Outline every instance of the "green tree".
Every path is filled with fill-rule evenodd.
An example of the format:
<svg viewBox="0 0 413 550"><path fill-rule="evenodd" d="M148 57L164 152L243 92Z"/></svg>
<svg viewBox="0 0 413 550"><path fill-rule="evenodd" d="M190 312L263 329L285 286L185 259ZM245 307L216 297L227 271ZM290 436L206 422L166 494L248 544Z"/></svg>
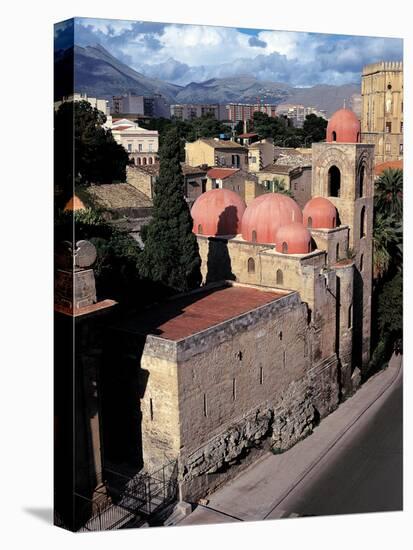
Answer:
<svg viewBox="0 0 413 550"><path fill-rule="evenodd" d="M189 209L184 197L184 181L180 163L180 152L179 135L176 128L171 128L164 136L162 145L159 152L160 160L159 176L156 181L154 189L154 198L153 217L143 233L144 239L144 248L139 259L139 269L142 275L151 280L160 282L174 291L186 291L198 287L202 280L200 269L201 263L197 241L192 229L193 224Z"/></svg>
<svg viewBox="0 0 413 550"><path fill-rule="evenodd" d="M389 216L379 211L375 215L373 230L373 276L376 280L382 278L389 270L391 263L396 261L396 257L400 256L402 239L402 228L400 224L393 215Z"/></svg>
<svg viewBox="0 0 413 550"><path fill-rule="evenodd" d="M185 136L186 140L192 142L199 138L204 137L204 138L217 137L221 134L225 134L228 133L228 128L224 125L211 114L208 114L194 119L188 123L188 130Z"/></svg>
<svg viewBox="0 0 413 550"><path fill-rule="evenodd" d="M55 115L55 182L64 186L70 196L74 184L88 185L92 183L98 184L125 181L126 177L126 167L129 161L127 153L123 147L116 142L110 130L103 127L106 121L104 113L94 108L86 101L66 102L61 105Z"/></svg>
<svg viewBox="0 0 413 550"><path fill-rule="evenodd" d="M399 221L401 221L403 212L403 171L399 169L391 169L391 168L383 171L380 177L376 180L375 187L375 206L378 211L386 215L393 216Z"/></svg>
<svg viewBox="0 0 413 550"><path fill-rule="evenodd" d="M401 273L397 273L391 280L384 284L378 299L378 309L379 329L382 336L390 337L393 341L402 336L403 326L403 279Z"/></svg>
<svg viewBox="0 0 413 550"><path fill-rule="evenodd" d="M307 115L303 124L303 128L304 140L307 146L313 142L317 142L325 140L326 136L327 120L314 114Z"/></svg>

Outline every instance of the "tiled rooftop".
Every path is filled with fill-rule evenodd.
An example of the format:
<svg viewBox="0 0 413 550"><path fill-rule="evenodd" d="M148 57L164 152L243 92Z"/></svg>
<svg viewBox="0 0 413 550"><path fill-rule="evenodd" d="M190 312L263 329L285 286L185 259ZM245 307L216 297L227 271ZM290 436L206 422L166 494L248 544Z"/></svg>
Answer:
<svg viewBox="0 0 413 550"><path fill-rule="evenodd" d="M128 208L147 208L153 206L152 200L133 186L126 183L119 183L117 184L110 184L94 185L87 187L77 187L75 191L77 196L88 206L105 209Z"/></svg>
<svg viewBox="0 0 413 550"><path fill-rule="evenodd" d="M279 299L286 293L271 291L263 291L252 287L236 286L229 286L207 290L203 292L189 294L144 311L125 328L139 334L152 334L168 340L178 341L254 309Z"/></svg>
<svg viewBox="0 0 413 550"><path fill-rule="evenodd" d="M220 168L212 168L207 172L207 176L212 179L224 179L228 177L232 176L239 171L238 169Z"/></svg>

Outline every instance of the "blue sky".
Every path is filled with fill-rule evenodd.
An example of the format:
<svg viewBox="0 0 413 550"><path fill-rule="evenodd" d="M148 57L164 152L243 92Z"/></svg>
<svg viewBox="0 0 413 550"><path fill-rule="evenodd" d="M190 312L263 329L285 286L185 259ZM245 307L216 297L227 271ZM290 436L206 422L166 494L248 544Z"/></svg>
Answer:
<svg viewBox="0 0 413 550"><path fill-rule="evenodd" d="M100 44L116 57L141 73L184 86L192 81L201 82L209 79L249 75L263 81L283 82L296 86L309 86L317 84L334 84L359 83L362 65L381 60L402 60L403 48L401 39L265 30L192 25L185 25L149 22L78 18L75 22L75 43L81 46ZM63 42L64 32L60 36Z"/></svg>

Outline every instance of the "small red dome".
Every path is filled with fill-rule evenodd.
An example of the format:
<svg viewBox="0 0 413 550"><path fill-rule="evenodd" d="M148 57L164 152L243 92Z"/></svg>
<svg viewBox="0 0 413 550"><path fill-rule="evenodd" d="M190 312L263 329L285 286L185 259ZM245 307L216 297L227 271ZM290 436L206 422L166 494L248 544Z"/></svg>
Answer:
<svg viewBox="0 0 413 550"><path fill-rule="evenodd" d="M227 189L212 189L199 196L194 203L191 210L191 215L193 219L193 232L207 236L228 235L235 235L241 232L241 222L246 206L244 200L236 193Z"/></svg>
<svg viewBox="0 0 413 550"><path fill-rule="evenodd" d="M356 143L360 141L360 122L354 112L346 108L342 108L334 113L327 124L326 142L352 143Z"/></svg>
<svg viewBox="0 0 413 550"><path fill-rule="evenodd" d="M81 199L75 195L73 195L73 196L66 204L64 208L64 212L71 211L76 211L84 209L86 209L85 205Z"/></svg>
<svg viewBox="0 0 413 550"><path fill-rule="evenodd" d="M311 252L311 236L307 228L305 228L303 224L299 222L294 222L279 228L276 233L276 251L287 254L307 254Z"/></svg>
<svg viewBox="0 0 413 550"><path fill-rule="evenodd" d="M337 214L336 207L327 199L323 197L315 197L308 201L303 210L303 223L305 227L317 229L317 228L330 229L337 227Z"/></svg>
<svg viewBox="0 0 413 550"><path fill-rule="evenodd" d="M302 213L300 208L294 200L286 195L277 193L266 193L254 199L246 209L242 221L242 235L245 240L260 243L275 243L275 237L277 229L282 226L295 222L302 222Z"/></svg>

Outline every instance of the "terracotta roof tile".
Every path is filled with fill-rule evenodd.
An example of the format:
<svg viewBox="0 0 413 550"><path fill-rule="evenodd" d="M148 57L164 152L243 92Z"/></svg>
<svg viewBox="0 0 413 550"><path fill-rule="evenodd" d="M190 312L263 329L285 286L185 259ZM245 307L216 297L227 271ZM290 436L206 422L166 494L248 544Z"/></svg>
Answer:
<svg viewBox="0 0 413 550"><path fill-rule="evenodd" d="M233 175L239 171L238 169L215 168L214 168L208 170L207 175L209 178L214 179L224 179Z"/></svg>

